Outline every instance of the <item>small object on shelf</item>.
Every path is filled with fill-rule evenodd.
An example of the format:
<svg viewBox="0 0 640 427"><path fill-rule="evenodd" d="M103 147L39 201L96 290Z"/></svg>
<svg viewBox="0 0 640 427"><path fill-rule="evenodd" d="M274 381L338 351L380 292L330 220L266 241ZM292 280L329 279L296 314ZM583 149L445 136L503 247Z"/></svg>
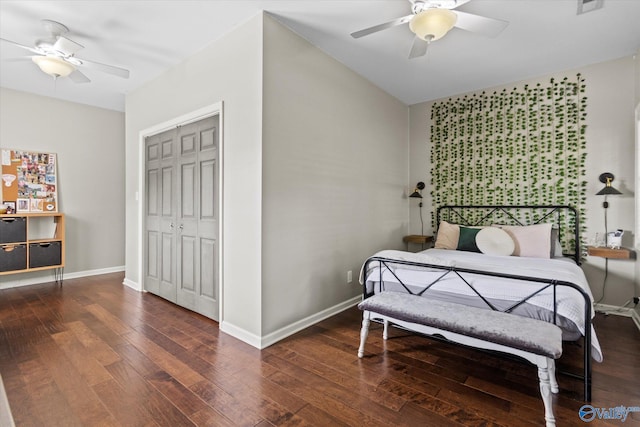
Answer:
<svg viewBox="0 0 640 427"><path fill-rule="evenodd" d="M608 245L606 245L612 249L619 249L621 246L622 237L624 233L625 232L621 229L617 229L616 231L610 232L607 235L607 239Z"/></svg>
<svg viewBox="0 0 640 427"><path fill-rule="evenodd" d="M617 248L615 249L607 247L603 247L587 246L588 255L611 259L636 259L636 254L634 250L626 248Z"/></svg>

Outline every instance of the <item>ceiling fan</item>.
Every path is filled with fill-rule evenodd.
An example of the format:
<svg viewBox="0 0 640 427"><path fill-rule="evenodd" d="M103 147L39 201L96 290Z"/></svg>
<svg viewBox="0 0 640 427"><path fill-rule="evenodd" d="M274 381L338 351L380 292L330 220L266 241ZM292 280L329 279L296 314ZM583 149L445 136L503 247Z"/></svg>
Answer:
<svg viewBox="0 0 640 427"><path fill-rule="evenodd" d="M85 47L63 35L70 31L66 26L58 22L50 20L41 20L45 30L49 33L47 38L36 40L33 48L0 37L0 41L14 45L35 54L29 58L45 73L50 75L55 79L68 76L74 83L87 83L91 80L77 68L84 67L94 69L124 78L129 78L129 70L122 68L76 57L76 53Z"/></svg>
<svg viewBox="0 0 640 427"><path fill-rule="evenodd" d="M351 33L352 38L358 38L393 27L407 23L415 36L408 58L413 58L425 55L430 43L443 37L448 31L454 27L491 37L495 37L507 27L508 21L491 18L459 11L454 9L466 3L471 0L408 0L412 5L412 14L381 24Z"/></svg>

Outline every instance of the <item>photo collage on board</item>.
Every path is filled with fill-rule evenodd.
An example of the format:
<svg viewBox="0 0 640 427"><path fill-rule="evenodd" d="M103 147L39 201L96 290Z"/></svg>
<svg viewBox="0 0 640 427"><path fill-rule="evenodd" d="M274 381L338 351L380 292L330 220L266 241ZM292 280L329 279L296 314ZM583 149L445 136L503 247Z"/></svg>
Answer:
<svg viewBox="0 0 640 427"><path fill-rule="evenodd" d="M4 202L15 203L17 212L57 212L56 155L51 153L41 153L16 150L2 150L2 178L3 182L2 191Z"/></svg>

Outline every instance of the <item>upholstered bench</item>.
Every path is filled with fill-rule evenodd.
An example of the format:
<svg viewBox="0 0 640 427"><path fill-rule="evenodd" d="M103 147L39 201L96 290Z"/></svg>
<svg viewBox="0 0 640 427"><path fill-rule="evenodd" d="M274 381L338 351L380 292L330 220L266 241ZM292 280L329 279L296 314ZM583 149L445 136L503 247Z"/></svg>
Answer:
<svg viewBox="0 0 640 427"><path fill-rule="evenodd" d="M383 337L387 339L389 322L413 331L430 335L438 334L451 341L472 347L492 350L516 355L538 366L539 384L545 410L546 427L555 426L551 393L558 393L558 386L555 376L555 360L562 355L562 332L558 326L543 321L495 311L435 300L399 292L382 292L365 299L357 306L364 311L358 357L363 358L365 344L371 319L375 318L384 321Z"/></svg>

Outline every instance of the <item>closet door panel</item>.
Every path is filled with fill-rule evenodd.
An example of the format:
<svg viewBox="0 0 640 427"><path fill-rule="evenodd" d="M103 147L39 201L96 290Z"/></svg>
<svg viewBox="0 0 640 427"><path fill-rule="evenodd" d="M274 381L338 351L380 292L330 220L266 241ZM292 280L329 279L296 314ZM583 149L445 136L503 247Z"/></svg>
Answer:
<svg viewBox="0 0 640 427"><path fill-rule="evenodd" d="M195 209L196 199L194 194L194 190L196 187L196 172L194 163L181 164L181 173L180 214L180 220L195 219Z"/></svg>
<svg viewBox="0 0 640 427"><path fill-rule="evenodd" d="M215 160L209 160L200 162L200 177L201 181L200 202L200 220L215 220L216 181L216 164Z"/></svg>
<svg viewBox="0 0 640 427"><path fill-rule="evenodd" d="M159 180L158 177L158 169L152 169L147 172L147 216L152 217L157 217L159 213L158 204L158 194L159 190L158 185Z"/></svg>
<svg viewBox="0 0 640 427"><path fill-rule="evenodd" d="M174 250L175 246L175 238L173 232L166 232L162 234L160 265L161 273L160 290L159 295L173 302L176 302L175 261L175 254Z"/></svg>
<svg viewBox="0 0 640 427"><path fill-rule="evenodd" d="M193 293L195 289L196 279L196 275L194 259L197 253L196 248L196 239L192 236L182 236L180 245L181 253L180 265L182 265L180 281L181 290L186 292Z"/></svg>
<svg viewBox="0 0 640 427"><path fill-rule="evenodd" d="M202 297L207 298L212 301L217 301L216 271L215 266L216 264L211 262L211 259L216 259L217 257L215 240L202 238L200 241L200 250L201 258L200 263L201 267L200 278L200 286L201 284L200 294Z"/></svg>
<svg viewBox="0 0 640 427"><path fill-rule="evenodd" d="M158 271L159 273L158 256L158 247L159 243L158 238L158 233L150 230L147 234L147 250L146 277L154 279L157 281L159 278Z"/></svg>

